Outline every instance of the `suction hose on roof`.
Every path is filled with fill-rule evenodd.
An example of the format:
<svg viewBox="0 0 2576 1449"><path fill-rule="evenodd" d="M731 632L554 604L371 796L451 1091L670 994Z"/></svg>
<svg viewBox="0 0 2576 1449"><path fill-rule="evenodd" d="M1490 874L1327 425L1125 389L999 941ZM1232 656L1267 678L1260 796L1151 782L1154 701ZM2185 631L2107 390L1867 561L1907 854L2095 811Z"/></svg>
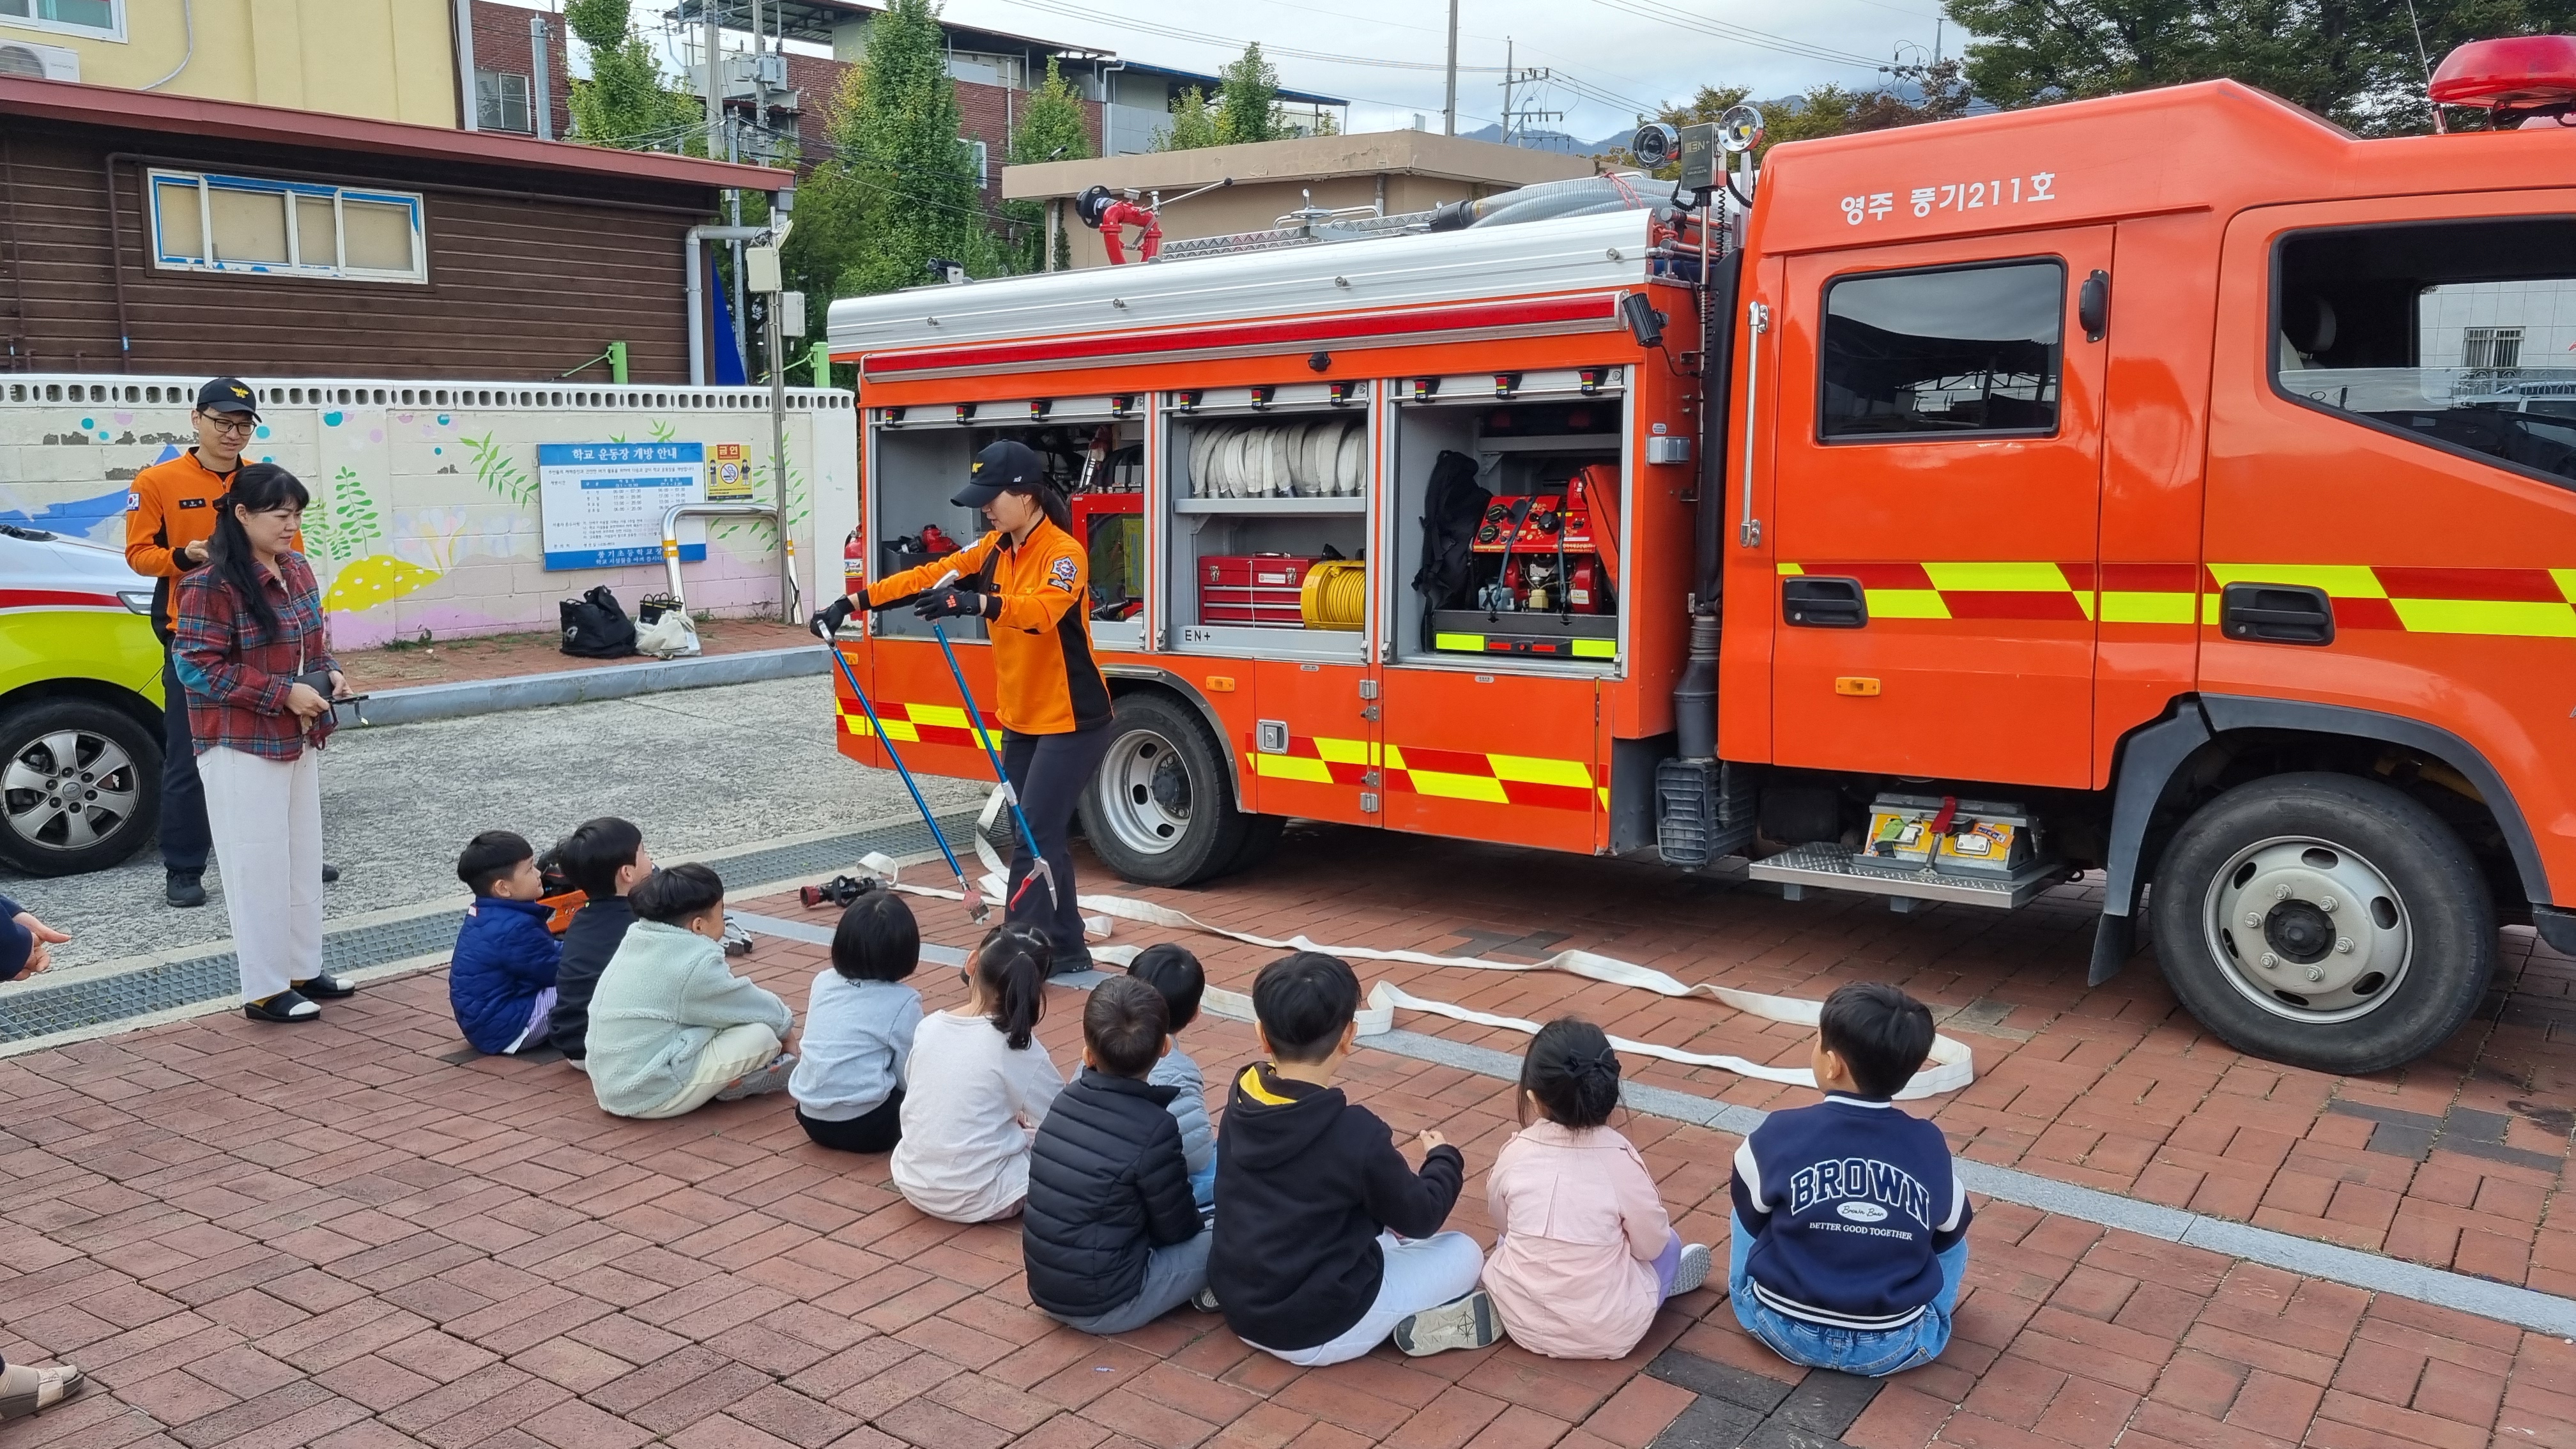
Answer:
<svg viewBox="0 0 2576 1449"><path fill-rule="evenodd" d="M1534 184L1475 200L1446 204L1434 210L1427 229L1436 232L1482 226L1515 224L1573 214L1576 208L1614 210L1646 207L1654 203L1639 194L1632 174L1621 173Z"/></svg>

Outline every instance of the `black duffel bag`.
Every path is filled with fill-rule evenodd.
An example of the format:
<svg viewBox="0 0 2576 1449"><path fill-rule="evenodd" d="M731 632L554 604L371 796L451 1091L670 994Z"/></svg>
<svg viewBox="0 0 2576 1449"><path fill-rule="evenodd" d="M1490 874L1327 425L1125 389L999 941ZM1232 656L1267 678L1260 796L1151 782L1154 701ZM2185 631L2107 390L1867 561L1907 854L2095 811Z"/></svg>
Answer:
<svg viewBox="0 0 2576 1449"><path fill-rule="evenodd" d="M559 602L562 635L561 652L571 656L587 658L620 658L638 655L636 626L612 593L605 585L593 587L581 596Z"/></svg>

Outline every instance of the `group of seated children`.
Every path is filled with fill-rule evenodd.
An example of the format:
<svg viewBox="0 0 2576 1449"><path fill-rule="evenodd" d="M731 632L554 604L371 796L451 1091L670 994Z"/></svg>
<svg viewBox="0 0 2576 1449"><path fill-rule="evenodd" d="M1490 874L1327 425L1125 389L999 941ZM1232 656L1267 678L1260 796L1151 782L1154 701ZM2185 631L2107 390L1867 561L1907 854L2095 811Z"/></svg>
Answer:
<svg viewBox="0 0 2576 1449"><path fill-rule="evenodd" d="M1302 1367L1346 1362L1389 1340L1414 1356L1511 1340L1548 1357L1619 1359L1637 1347L1662 1301L1702 1285L1712 1254L1675 1231L1640 1153L1608 1123L1620 1105L1620 1061L1602 1029L1570 1016L1545 1025L1530 1045L1514 1095L1520 1129L1499 1151L1485 1185L1495 1248L1444 1227L1464 1185L1465 1158L1434 1129L1415 1133L1423 1165L1409 1166L1389 1126L1334 1083L1356 1040L1360 981L1341 959L1304 950L1264 966L1252 991L1261 1060L1236 1074L1213 1132L1198 1065L1176 1045L1206 990L1200 963L1177 944L1151 946L1083 1003L1081 1068L1068 1083L1037 1036L1052 953L1043 932L1007 924L986 935L963 970L965 1003L928 1015L908 979L920 960L918 924L899 897L874 889L846 907L811 989L800 1057L786 1003L732 974L724 962L722 883L702 864L654 871L631 823L589 821L557 848L561 868L588 896L555 955L527 842L499 831L475 838L458 869L476 893L450 981L459 1022L478 1049L511 1052L550 1042L587 1070L603 1111L650 1119L785 1086L808 1138L827 1149L890 1154L893 1184L921 1212L958 1223L1020 1219L1029 1298L1051 1317L1091 1334L1126 1333L1187 1302L1217 1313L1250 1345ZM1811 1058L1824 1103L1772 1114L1735 1155L1728 1288L1743 1327L1791 1361L1876 1376L1927 1362L1945 1348L1965 1263L1969 1209L1939 1129L1891 1105L1932 1045L1930 1013L1895 987L1842 987L1824 1004Z"/></svg>
<svg viewBox="0 0 2576 1449"><path fill-rule="evenodd" d="M459 858L458 875L474 893L450 964L450 1003L469 1042L486 1053L525 1052L551 1045L588 1076L601 1109L614 1115L642 1119L676 1117L708 1103L781 1090L799 1061L792 1050L795 1015L779 997L731 973L721 946L725 928L723 884L712 868L693 863L657 871L633 823L606 817L583 823L555 848L556 865L585 898L559 942L551 933L534 851L523 837L501 830L477 835Z"/></svg>

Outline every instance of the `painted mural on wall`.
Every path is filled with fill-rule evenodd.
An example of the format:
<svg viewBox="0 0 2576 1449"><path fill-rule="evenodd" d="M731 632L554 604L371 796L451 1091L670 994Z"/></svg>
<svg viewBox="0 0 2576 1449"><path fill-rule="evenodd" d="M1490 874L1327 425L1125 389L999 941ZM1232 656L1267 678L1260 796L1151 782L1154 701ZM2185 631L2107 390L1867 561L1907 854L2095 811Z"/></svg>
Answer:
<svg viewBox="0 0 2576 1449"><path fill-rule="evenodd" d="M292 469L312 494L304 525L308 556L322 582L338 648L367 648L393 640L553 629L558 601L604 582L629 603L665 587L660 565L546 573L542 566L536 456L539 443L657 441L747 444L760 501L771 496L768 415L758 406L677 407L690 397L683 389L557 390L516 386L514 396L572 399L588 405L418 407L282 402L265 382L262 423L243 456ZM121 548L127 485L136 472L193 444L185 401L139 406L90 401L19 400L18 382L91 385L104 379L19 377L0 399L0 518ZM789 411L787 435L788 508L803 584L812 592L817 479L831 518L855 513L855 414L843 394L821 409ZM686 582L692 610L737 615L776 610L776 532L766 520L724 520L710 528L707 560L689 565ZM310 396L400 396L402 383L301 383ZM181 399L193 393L193 379L119 379L117 391L157 382ZM753 395L735 391L714 400L751 402Z"/></svg>

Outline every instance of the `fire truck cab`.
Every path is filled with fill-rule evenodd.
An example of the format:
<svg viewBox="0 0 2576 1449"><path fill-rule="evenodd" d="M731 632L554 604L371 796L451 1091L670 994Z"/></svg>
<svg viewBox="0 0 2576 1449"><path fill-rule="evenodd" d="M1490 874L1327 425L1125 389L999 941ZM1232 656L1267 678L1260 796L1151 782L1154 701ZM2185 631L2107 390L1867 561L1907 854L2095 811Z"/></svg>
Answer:
<svg viewBox="0 0 2576 1449"><path fill-rule="evenodd" d="M2576 126L2576 46L2494 41L2447 62L2456 101L2500 108L2478 133L2363 141L2260 92L2221 82L1781 147L1698 205L1641 176L1553 184L1417 217L1288 217L1271 233L1166 244L1154 263L919 289L833 305L833 355L861 368L863 479L855 524L878 571L918 561L924 524L964 540L981 525L946 502L977 447L1016 436L1055 459L1092 553L1092 637L1118 697L1117 738L1081 812L1094 851L1129 879L1180 885L1258 864L1288 817L1703 866L1731 855L1794 898L1822 889L2007 910L2087 871L2103 888L2091 980L2122 970L2145 932L2182 1004L2235 1047L2325 1071L2383 1071L2432 1050L2475 1011L2515 921L2576 952ZM927 625L887 612L840 643L912 768L971 776L985 767ZM844 751L882 760L863 716L843 700Z"/></svg>

